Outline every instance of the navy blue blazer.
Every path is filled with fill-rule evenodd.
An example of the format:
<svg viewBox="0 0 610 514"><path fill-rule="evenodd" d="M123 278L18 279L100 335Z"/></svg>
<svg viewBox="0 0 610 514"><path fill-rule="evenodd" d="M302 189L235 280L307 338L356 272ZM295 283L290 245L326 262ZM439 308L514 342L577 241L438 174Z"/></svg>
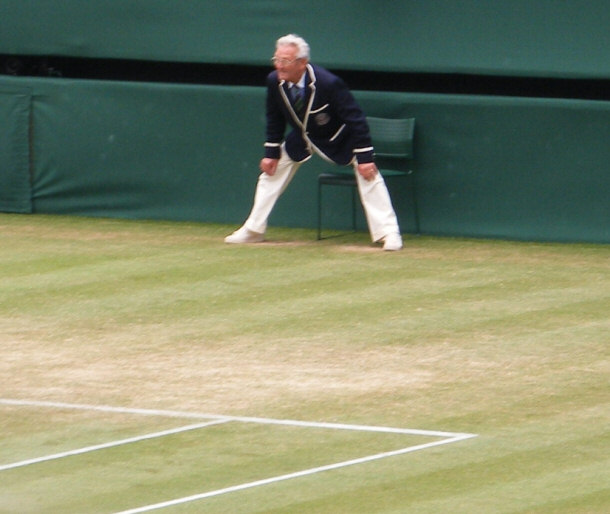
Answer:
<svg viewBox="0 0 610 514"><path fill-rule="evenodd" d="M281 143L285 141L287 154L295 161L300 162L306 160L316 151L323 157L337 164L346 165L357 159L358 163L373 162L373 150L369 130L365 116L343 80L325 69L308 63L306 70L305 104L306 109L301 120L297 115L291 105L287 82L278 80L277 71L271 72L267 78L265 157L279 158L281 153ZM285 136L288 123L292 130Z"/></svg>

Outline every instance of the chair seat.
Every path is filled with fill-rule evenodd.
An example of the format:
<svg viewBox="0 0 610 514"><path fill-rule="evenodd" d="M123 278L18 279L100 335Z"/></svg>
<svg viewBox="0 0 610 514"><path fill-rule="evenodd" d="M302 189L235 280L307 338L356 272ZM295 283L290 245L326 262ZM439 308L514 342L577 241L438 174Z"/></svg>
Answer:
<svg viewBox="0 0 610 514"><path fill-rule="evenodd" d="M330 185L356 185L355 173L350 169L346 171L326 172L320 173L318 177L319 182ZM403 176L411 173L411 171L394 170L381 168L379 171L384 177Z"/></svg>
<svg viewBox="0 0 610 514"><path fill-rule="evenodd" d="M396 170L380 168L379 170L383 177L403 176L408 175L412 173L412 170L402 171L404 170Z"/></svg>
<svg viewBox="0 0 610 514"><path fill-rule="evenodd" d="M334 173L333 172L323 173L319 174L318 179L320 183L330 185L356 185L356 179L352 170L351 173L342 172L338 172Z"/></svg>

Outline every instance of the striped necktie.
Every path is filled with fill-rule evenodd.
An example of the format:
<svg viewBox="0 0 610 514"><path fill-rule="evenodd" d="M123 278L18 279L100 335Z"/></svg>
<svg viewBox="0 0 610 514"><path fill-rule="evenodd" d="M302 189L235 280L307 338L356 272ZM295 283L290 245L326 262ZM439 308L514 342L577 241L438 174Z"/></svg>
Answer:
<svg viewBox="0 0 610 514"><path fill-rule="evenodd" d="M304 94L303 88L295 85L291 89L291 94L295 111L299 116L302 112L304 105Z"/></svg>

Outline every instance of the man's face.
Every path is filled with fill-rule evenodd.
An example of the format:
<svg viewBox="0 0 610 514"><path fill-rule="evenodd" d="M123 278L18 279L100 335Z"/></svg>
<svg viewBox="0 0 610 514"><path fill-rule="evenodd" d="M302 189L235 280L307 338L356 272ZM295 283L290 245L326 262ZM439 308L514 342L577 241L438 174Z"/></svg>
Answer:
<svg viewBox="0 0 610 514"><path fill-rule="evenodd" d="M292 45L285 45L277 48L274 57L274 65L278 73L279 80L282 80L295 83L299 81L305 70L308 60L304 58L297 59L296 57L298 50L296 46Z"/></svg>

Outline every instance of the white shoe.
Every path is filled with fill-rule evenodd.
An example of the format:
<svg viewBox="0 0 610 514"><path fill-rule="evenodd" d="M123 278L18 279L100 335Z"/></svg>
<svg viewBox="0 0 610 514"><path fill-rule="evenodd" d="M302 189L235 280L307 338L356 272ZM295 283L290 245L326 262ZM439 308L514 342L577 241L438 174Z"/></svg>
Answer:
<svg viewBox="0 0 610 514"><path fill-rule="evenodd" d="M402 239L399 233L393 233L386 235L384 239L383 250L388 251L397 251L401 249L403 245Z"/></svg>
<svg viewBox="0 0 610 514"><path fill-rule="evenodd" d="M264 234L251 231L244 226L243 226L228 236L224 238L225 243L239 244L252 243L256 243L264 241Z"/></svg>

